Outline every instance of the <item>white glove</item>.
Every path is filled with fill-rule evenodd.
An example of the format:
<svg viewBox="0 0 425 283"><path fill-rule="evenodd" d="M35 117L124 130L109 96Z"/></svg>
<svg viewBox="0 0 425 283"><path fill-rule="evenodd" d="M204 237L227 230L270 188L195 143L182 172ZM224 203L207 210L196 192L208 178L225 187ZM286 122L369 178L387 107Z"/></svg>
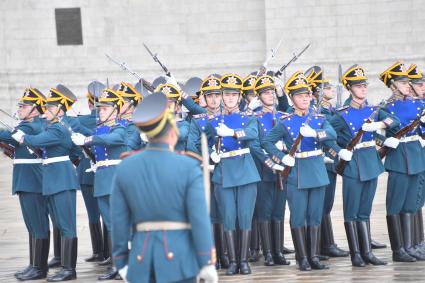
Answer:
<svg viewBox="0 0 425 283"><path fill-rule="evenodd" d="M208 170L211 172L213 172L215 168L215 165L208 165Z"/></svg>
<svg viewBox="0 0 425 283"><path fill-rule="evenodd" d="M25 134L23 131L19 130L18 130L10 136L12 137L12 138L19 143L20 143L22 139Z"/></svg>
<svg viewBox="0 0 425 283"><path fill-rule="evenodd" d="M221 158L220 154L219 154L214 150L215 151L211 152L210 157L213 162L217 164L220 162Z"/></svg>
<svg viewBox="0 0 425 283"><path fill-rule="evenodd" d="M286 166L293 167L295 164L295 158L291 156L288 154L286 155L282 158L282 163L286 165Z"/></svg>
<svg viewBox="0 0 425 283"><path fill-rule="evenodd" d="M119 274L124 281L125 282L127 283L128 282L126 278L128 270L128 265L125 266L119 270Z"/></svg>
<svg viewBox="0 0 425 283"><path fill-rule="evenodd" d="M85 143L86 136L85 136L80 133L73 133L71 136L71 138L74 144L80 146L84 145Z"/></svg>
<svg viewBox="0 0 425 283"><path fill-rule="evenodd" d="M255 109L263 106L263 104L260 100L260 99L256 97L252 99L248 106L249 109L251 110L255 110Z"/></svg>
<svg viewBox="0 0 425 283"><path fill-rule="evenodd" d="M179 90L181 90L181 89L175 77L172 74L169 76L166 75L165 77L166 81L168 84L172 84L174 86Z"/></svg>
<svg viewBox="0 0 425 283"><path fill-rule="evenodd" d="M279 151L283 151L284 147L284 145L282 141L281 140L277 142L276 141L275 145Z"/></svg>
<svg viewBox="0 0 425 283"><path fill-rule="evenodd" d="M346 149L342 149L338 152L338 156L341 157L339 158L345 161L350 161L352 158L353 153L350 151Z"/></svg>
<svg viewBox="0 0 425 283"><path fill-rule="evenodd" d="M425 116L421 116L420 121L421 123L425 123Z"/></svg>
<svg viewBox="0 0 425 283"><path fill-rule="evenodd" d="M219 123L219 127L216 128L217 134L218 135L223 137L230 136L230 137L234 136L235 133L233 129L228 128L225 124L221 123Z"/></svg>
<svg viewBox="0 0 425 283"><path fill-rule="evenodd" d="M380 129L381 129L385 128L385 124L382 122L372 122L370 123L364 123L362 126L362 130L368 132L374 132Z"/></svg>
<svg viewBox="0 0 425 283"><path fill-rule="evenodd" d="M279 171L283 171L284 169L284 167L278 164L273 164L272 169L272 170Z"/></svg>
<svg viewBox="0 0 425 283"><path fill-rule="evenodd" d="M317 137L317 132L308 125L307 125L300 127L300 134L304 137L313 137L313 138Z"/></svg>
<svg viewBox="0 0 425 283"><path fill-rule="evenodd" d="M396 138L392 137L387 138L384 142L383 145L394 149L397 148L400 142L400 140Z"/></svg>
<svg viewBox="0 0 425 283"><path fill-rule="evenodd" d="M419 141L422 147L425 147L425 140L422 138L420 138Z"/></svg>
<svg viewBox="0 0 425 283"><path fill-rule="evenodd" d="M147 143L148 141L148 139L145 133L140 133L140 137L143 142Z"/></svg>
<svg viewBox="0 0 425 283"><path fill-rule="evenodd" d="M218 281L218 274L216 269L214 265L207 265L202 268L197 276L197 279L196 279L198 283L202 280L206 283L217 283Z"/></svg>
<svg viewBox="0 0 425 283"><path fill-rule="evenodd" d="M334 160L326 156L324 156L324 163L327 164L333 164L334 162Z"/></svg>

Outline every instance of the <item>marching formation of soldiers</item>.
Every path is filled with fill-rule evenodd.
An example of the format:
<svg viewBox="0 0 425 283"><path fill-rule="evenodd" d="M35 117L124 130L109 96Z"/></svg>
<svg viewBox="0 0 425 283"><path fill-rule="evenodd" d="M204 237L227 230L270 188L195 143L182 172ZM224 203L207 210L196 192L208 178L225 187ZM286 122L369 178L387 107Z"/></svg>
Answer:
<svg viewBox="0 0 425 283"><path fill-rule="evenodd" d="M111 88L97 81L89 83L87 97L90 114L73 117L66 115L78 98L62 84L50 89L47 98L37 88L28 88L18 103L19 125L0 130L0 145L4 153L13 159L13 194L18 194L23 217L29 234L29 265L14 274L21 281L46 278L49 283L76 279L77 246L76 191L81 190L87 211L93 254L85 260L108 268L97 280L123 279L128 282L218 282L217 269L225 269L225 275L251 274L250 263L259 261L261 254L266 266L291 264L284 255L294 252L284 246L284 214L287 201L290 213L290 229L295 251L296 263L301 271L329 269L324 262L330 257L350 257L353 267L388 264L375 256L372 249L386 247L372 240L370 218L379 175L387 170L386 218L393 262L413 262L425 259L425 248L422 210L425 200L424 107L425 77L415 64L406 69L401 61L383 71L379 78L389 90L388 97L378 105L368 104L368 79L362 66L353 65L342 74L341 82L350 95L341 108L332 107L333 86L318 66L296 72L283 84L274 72L255 72L243 78L236 74L211 74L203 80L195 77L180 85L171 74L154 80L149 92L141 79L135 86L124 82ZM343 217L349 251L341 250L334 241L331 213L334 202L337 175L342 176ZM48 262L50 237L53 237L54 257ZM48 270L60 267L57 272L48 276ZM54 231L50 236L49 217Z"/></svg>

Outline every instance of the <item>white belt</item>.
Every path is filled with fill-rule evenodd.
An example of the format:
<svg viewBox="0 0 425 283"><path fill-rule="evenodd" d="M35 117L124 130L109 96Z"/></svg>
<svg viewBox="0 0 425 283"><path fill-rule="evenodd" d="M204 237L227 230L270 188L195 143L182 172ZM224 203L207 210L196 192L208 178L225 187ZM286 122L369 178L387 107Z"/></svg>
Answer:
<svg viewBox="0 0 425 283"><path fill-rule="evenodd" d="M47 158L42 160L43 165L47 165L47 164L60 162L69 161L69 156L59 156L57 157Z"/></svg>
<svg viewBox="0 0 425 283"><path fill-rule="evenodd" d="M191 224L189 223L184 222L168 221L155 221L151 222L142 222L135 225L135 227L136 231L141 232L155 231L174 230L186 230L191 229Z"/></svg>
<svg viewBox="0 0 425 283"><path fill-rule="evenodd" d="M411 142L414 141L418 141L421 137L418 135L414 135L412 136L404 137L400 139L400 142L405 143Z"/></svg>
<svg viewBox="0 0 425 283"><path fill-rule="evenodd" d="M242 148L244 149L235 150L227 152L225 152L221 154L221 158L227 158L236 156L250 153L250 149L248 148Z"/></svg>
<svg viewBox="0 0 425 283"><path fill-rule="evenodd" d="M40 164L44 161L41 159L14 159L13 162L13 164Z"/></svg>
<svg viewBox="0 0 425 283"><path fill-rule="evenodd" d="M295 157L297 158L301 158L301 159L310 157L322 155L323 153L321 149L318 150L302 152L299 152L295 153Z"/></svg>
<svg viewBox="0 0 425 283"><path fill-rule="evenodd" d="M374 141L365 141L367 142L362 142L355 145L354 149L356 150L358 149L372 147L376 146L376 142Z"/></svg>
<svg viewBox="0 0 425 283"><path fill-rule="evenodd" d="M122 161L120 160L103 160L105 161L100 161L96 162L96 166L97 168L107 166L117 165Z"/></svg>

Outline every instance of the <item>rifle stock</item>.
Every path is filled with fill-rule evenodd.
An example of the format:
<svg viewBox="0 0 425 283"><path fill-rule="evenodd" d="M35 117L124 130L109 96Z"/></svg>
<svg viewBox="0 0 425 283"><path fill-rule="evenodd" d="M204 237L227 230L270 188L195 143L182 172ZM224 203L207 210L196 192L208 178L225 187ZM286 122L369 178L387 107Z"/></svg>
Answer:
<svg viewBox="0 0 425 283"><path fill-rule="evenodd" d="M357 133L355 137L350 141L346 148L347 150L352 151L353 151L355 146L358 144L362 137L364 133L364 132L361 128ZM340 175L342 175L344 171L347 161L340 159L336 167L336 172Z"/></svg>

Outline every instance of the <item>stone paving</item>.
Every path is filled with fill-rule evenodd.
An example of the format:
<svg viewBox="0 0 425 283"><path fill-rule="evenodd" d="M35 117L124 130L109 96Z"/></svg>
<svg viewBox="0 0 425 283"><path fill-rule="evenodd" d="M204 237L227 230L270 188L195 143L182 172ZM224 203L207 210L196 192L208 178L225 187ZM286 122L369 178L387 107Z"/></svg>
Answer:
<svg viewBox="0 0 425 283"><path fill-rule="evenodd" d="M391 250L387 248L374 251L377 256L388 261L389 265L377 267L369 266L362 268L352 268L349 258L333 259L327 262L330 266L329 270L323 271L299 272L296 267L293 253L288 257L291 261L291 266L264 267L262 261L251 265L253 274L246 276L235 276L229 277L220 272L220 282L347 282L425 282L424 275L425 262L418 262L411 264L391 263ZM12 162L0 156L0 282L17 282L12 273L27 265L27 233L22 218L17 197L11 195L11 186ZM88 222L83 201L81 194L78 194L77 203L77 223L79 242L79 255L77 265L77 273L78 279L74 282L95 282L97 276L106 269L97 267L95 263L85 263L84 258L91 254L91 248L89 235ZM371 220L373 238L389 245L385 217L386 173L380 177ZM341 180L338 179L338 188L333 213L333 223L336 242L344 249L348 249L344 230L342 214ZM289 210L286 214L285 246L293 248L288 222ZM44 280L34 282L45 282Z"/></svg>

